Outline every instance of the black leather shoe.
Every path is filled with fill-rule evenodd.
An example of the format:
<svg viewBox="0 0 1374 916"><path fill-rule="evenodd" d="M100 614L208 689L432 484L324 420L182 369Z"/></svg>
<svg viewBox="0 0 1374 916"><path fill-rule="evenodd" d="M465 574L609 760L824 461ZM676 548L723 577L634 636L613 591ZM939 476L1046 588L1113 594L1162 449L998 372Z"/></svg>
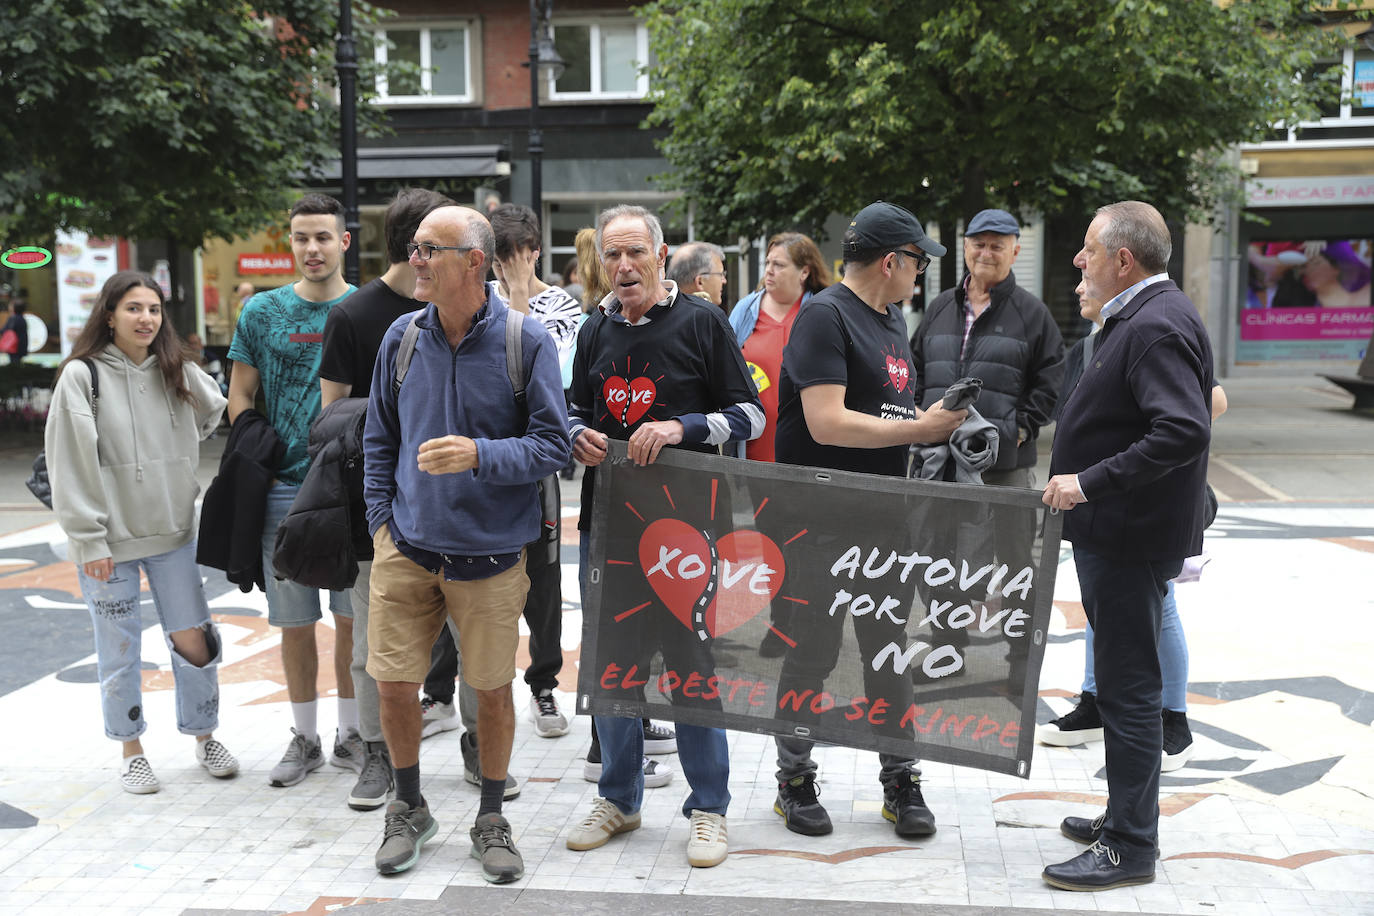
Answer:
<svg viewBox="0 0 1374 916"><path fill-rule="evenodd" d="M1067 817L1061 823L1061 833L1070 839L1080 843L1089 844L1095 843L1101 836L1106 813L1106 812L1092 819L1076 817Z"/></svg>
<svg viewBox="0 0 1374 916"><path fill-rule="evenodd" d="M1098 891L1153 882L1155 877L1155 866L1152 860L1140 861L1123 859L1116 849L1100 842L1096 842L1081 854L1065 862L1048 866L1042 872L1043 881L1054 887L1072 891Z"/></svg>
<svg viewBox="0 0 1374 916"><path fill-rule="evenodd" d="M788 830L804 835L817 836L831 834L833 827L827 812L819 802L817 790L813 776L799 776L779 785L778 793L773 810L783 817Z"/></svg>

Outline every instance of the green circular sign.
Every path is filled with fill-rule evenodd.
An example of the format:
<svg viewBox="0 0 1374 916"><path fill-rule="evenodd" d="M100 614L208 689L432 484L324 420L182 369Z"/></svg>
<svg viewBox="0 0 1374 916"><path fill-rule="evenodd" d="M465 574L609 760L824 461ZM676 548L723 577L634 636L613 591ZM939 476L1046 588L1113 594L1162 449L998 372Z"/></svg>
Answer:
<svg viewBox="0 0 1374 916"><path fill-rule="evenodd" d="M12 248L0 255L0 265L16 270L41 268L52 261L53 254L46 248L27 246Z"/></svg>

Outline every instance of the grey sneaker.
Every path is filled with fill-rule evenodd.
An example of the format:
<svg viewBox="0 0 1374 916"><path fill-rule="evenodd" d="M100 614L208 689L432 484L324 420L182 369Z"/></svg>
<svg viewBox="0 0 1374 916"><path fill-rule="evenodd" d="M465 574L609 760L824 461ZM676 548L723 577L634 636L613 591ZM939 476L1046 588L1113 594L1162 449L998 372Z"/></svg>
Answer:
<svg viewBox="0 0 1374 916"><path fill-rule="evenodd" d="M480 788L482 781L482 773L477 741L470 732L464 732L460 737L460 747L464 761L464 777L466 782ZM503 792L503 799L510 800L519 796L521 792L521 785L516 778L508 773L505 788Z"/></svg>
<svg viewBox="0 0 1374 916"><path fill-rule="evenodd" d="M350 769L360 774L364 768L366 753L364 743L358 731L350 728L346 736L341 739L336 732L336 736L332 753L329 762L335 767Z"/></svg>
<svg viewBox="0 0 1374 916"><path fill-rule="evenodd" d="M280 761L272 770L269 776L269 785L276 787L287 787L301 782L310 771L320 768L325 763L319 736L311 740L292 727L293 737Z"/></svg>
<svg viewBox="0 0 1374 916"><path fill-rule="evenodd" d="M456 729L461 725L461 718L452 702L445 703L437 701L427 695L421 699L422 723L421 739L430 737L439 733Z"/></svg>
<svg viewBox="0 0 1374 916"><path fill-rule="evenodd" d="M536 733L539 737L550 738L566 735L570 729L568 720L559 709L552 689L545 689L533 694L530 701L530 711Z"/></svg>
<svg viewBox="0 0 1374 916"><path fill-rule="evenodd" d="M349 807L355 810L374 810L385 804L389 793L394 789L394 770L390 761L388 750L384 742L365 742L364 763L361 773L347 801Z"/></svg>
<svg viewBox="0 0 1374 916"><path fill-rule="evenodd" d="M523 876L523 859L513 843L510 824L502 815L494 812L478 816L470 832L472 842L471 855L482 863L483 877L490 882L500 884L516 881Z"/></svg>
<svg viewBox="0 0 1374 916"><path fill-rule="evenodd" d="M423 804L413 808L407 806L405 802L397 800L388 805L385 816L384 839L375 856L375 865L381 874L394 874L407 870L416 864L423 845L437 833L437 822L430 816L427 806Z"/></svg>

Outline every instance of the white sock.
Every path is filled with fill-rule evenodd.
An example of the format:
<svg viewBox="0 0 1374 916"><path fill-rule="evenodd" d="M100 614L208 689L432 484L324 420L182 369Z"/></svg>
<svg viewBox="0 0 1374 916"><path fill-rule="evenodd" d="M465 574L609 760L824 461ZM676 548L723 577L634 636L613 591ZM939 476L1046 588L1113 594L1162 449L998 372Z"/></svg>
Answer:
<svg viewBox="0 0 1374 916"><path fill-rule="evenodd" d="M296 730L308 740L315 740L317 736L317 701L314 700L302 703L291 702L292 714Z"/></svg>
<svg viewBox="0 0 1374 916"><path fill-rule="evenodd" d="M358 707L356 698L337 697L338 736L341 740L347 737L350 729L354 732L360 732Z"/></svg>

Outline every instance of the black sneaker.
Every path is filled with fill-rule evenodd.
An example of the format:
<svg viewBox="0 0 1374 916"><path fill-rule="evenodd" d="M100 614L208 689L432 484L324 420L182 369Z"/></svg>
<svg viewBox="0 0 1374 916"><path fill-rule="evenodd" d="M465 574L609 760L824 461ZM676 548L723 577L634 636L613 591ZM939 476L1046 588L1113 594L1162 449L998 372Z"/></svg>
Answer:
<svg viewBox="0 0 1374 916"><path fill-rule="evenodd" d="M494 812L478 816L469 833L472 841L471 856L482 863L483 877L490 882L500 884L513 882L523 876L523 859L513 843L510 825L502 815Z"/></svg>
<svg viewBox="0 0 1374 916"><path fill-rule="evenodd" d="M1163 755L1161 768L1162 772L1169 772L1181 768L1190 760L1195 748L1186 713L1166 709L1162 710L1163 741Z"/></svg>
<svg viewBox="0 0 1374 916"><path fill-rule="evenodd" d="M818 791L813 775L803 775L779 784L778 792L773 809L775 813L783 817L786 826L790 831L804 835L817 836L829 834L833 828L827 812L818 800Z"/></svg>
<svg viewBox="0 0 1374 916"><path fill-rule="evenodd" d="M929 836L937 832L933 814L924 802L918 774L910 773L892 784L884 786L884 804L882 813L884 818L894 823L897 835L903 837Z"/></svg>
<svg viewBox="0 0 1374 916"><path fill-rule="evenodd" d="M648 720L644 720L644 755L664 755L677 753L676 732L671 728L654 723Z"/></svg>
<svg viewBox="0 0 1374 916"><path fill-rule="evenodd" d="M1085 691L1080 695L1078 705L1067 714L1037 727L1036 738L1042 744L1059 747L1068 747L1080 745L1090 741L1103 740L1104 731L1102 722L1097 710L1095 694Z"/></svg>

